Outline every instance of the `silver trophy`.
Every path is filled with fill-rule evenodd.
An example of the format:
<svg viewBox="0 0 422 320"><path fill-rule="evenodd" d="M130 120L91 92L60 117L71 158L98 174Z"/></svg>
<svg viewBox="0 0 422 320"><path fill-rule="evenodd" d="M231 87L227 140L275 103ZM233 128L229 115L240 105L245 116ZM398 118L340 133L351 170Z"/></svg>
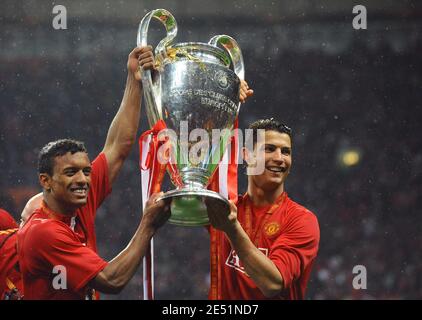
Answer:
<svg viewBox="0 0 422 320"><path fill-rule="evenodd" d="M155 56L157 71L152 74L150 70L141 70L147 117L151 127L160 120L165 123L165 129L175 133L175 139L168 140L168 163L167 170L176 189L166 192L161 199L171 198L171 212L170 223L183 226L199 226L209 224L207 204L225 216L229 214L229 202L220 194L206 189L230 140L232 128L240 107L239 98L240 79L244 79L244 65L241 51L236 41L231 37L224 35L213 36L208 43L193 42L173 44L173 40L177 34L177 23L171 13L163 9L157 9L147 13L140 23L137 38L137 46L144 46L148 44L147 37L151 17L159 20L165 27L167 35L155 48ZM205 131L209 138L208 144L202 141L209 148L201 148L199 156L196 149L199 145L189 140L191 132L198 129ZM220 136L215 139L215 132L220 132Z"/></svg>

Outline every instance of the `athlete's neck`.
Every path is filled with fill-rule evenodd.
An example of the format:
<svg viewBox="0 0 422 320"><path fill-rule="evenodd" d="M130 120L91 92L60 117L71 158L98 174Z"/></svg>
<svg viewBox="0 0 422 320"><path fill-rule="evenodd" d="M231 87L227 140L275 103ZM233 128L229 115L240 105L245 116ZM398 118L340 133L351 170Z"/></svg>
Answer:
<svg viewBox="0 0 422 320"><path fill-rule="evenodd" d="M65 206L56 201L56 200L45 192L43 194L43 199L48 208L54 212L63 215L68 216L70 217L75 215L76 213L76 209Z"/></svg>
<svg viewBox="0 0 422 320"><path fill-rule="evenodd" d="M268 205L275 203L275 202L280 195L284 192L284 183L282 184L277 188L270 191L262 189L251 181L249 181L248 186L248 192L247 190L248 195L252 202L255 207L260 207Z"/></svg>

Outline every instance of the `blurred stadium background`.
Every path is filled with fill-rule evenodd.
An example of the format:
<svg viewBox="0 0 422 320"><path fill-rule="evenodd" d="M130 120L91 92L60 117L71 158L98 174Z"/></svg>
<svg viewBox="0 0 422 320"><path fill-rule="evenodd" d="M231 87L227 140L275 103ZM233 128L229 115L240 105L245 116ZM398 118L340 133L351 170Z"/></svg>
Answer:
<svg viewBox="0 0 422 320"><path fill-rule="evenodd" d="M422 299L422 143L420 126L422 113L422 1L307 1L303 0L273 1L202 1L104 1L96 0L86 1L2 0L0 4L0 192L0 206L13 213L17 220L28 198L39 191L36 172L37 151L48 141L64 137L71 137L85 141L92 158L102 149L108 127L120 103L125 83L127 55L136 44L137 25L149 10L162 7L173 13L179 25L178 41L207 41L215 34L228 34L237 39L243 51L246 67L246 77L255 94L241 110L240 127L258 118L275 117L294 128L293 169L287 183L288 195L315 212L319 219L321 231L320 251L308 289L307 299ZM206 299L209 279L208 234L203 228L190 229L167 225L155 236L156 299ZM140 219L140 185L137 148L135 145L109 197L98 213L97 230L100 254L107 259L114 257L129 241ZM142 269L121 294L106 299L142 299ZM358 4L365 5L368 12L368 30L354 30L352 7ZM367 290L354 290L352 286L354 265L365 265L368 273ZM67 30L54 30L52 9L57 3L67 7ZM164 33L157 23L150 34L153 45ZM240 192L245 192L246 178L240 169ZM139 133L148 128L144 113Z"/></svg>

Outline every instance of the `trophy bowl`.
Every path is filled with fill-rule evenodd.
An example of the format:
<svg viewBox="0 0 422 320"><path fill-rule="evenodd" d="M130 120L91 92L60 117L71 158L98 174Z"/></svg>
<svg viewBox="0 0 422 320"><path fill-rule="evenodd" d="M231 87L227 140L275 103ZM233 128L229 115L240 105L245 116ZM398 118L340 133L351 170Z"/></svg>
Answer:
<svg viewBox="0 0 422 320"><path fill-rule="evenodd" d="M244 67L242 53L236 41L231 37L224 35L214 36L208 43L194 42L173 44L173 40L177 34L177 23L171 13L163 9L157 9L148 13L141 21L138 32L138 47L147 45L147 36L151 17L158 20L166 27L167 35L155 48L156 71L152 74L150 70L141 70L148 124L152 127L160 120L166 129L159 133L167 137L162 159L166 161L167 170L176 189L167 192L159 199L171 199L171 212L170 223L183 226L200 226L209 224L208 206L226 216L230 213L228 200L219 193L206 189L223 156L232 135L233 126L239 111L239 93L240 81L244 76Z"/></svg>

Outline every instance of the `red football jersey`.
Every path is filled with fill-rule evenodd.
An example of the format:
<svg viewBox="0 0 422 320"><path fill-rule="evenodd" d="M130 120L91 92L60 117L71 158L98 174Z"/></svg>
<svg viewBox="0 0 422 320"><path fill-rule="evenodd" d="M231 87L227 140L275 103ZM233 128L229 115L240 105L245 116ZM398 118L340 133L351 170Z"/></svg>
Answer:
<svg viewBox="0 0 422 320"><path fill-rule="evenodd" d="M0 231L2 230L6 230L11 229L19 227L18 226L13 217L5 210L0 208Z"/></svg>
<svg viewBox="0 0 422 320"><path fill-rule="evenodd" d="M272 212L269 207L255 208L247 195L239 198L237 203L238 213L238 220L258 249L271 259L281 274L284 284L284 290L277 296L271 299L304 299L306 287L314 260L317 254L320 236L318 221L314 214L302 206L293 201L284 193L283 198ZM267 299L253 281L245 272L242 263L223 232L212 229L211 236L211 278L210 299Z"/></svg>
<svg viewBox="0 0 422 320"><path fill-rule="evenodd" d="M18 258L16 245L17 235L17 229L10 229L6 230L0 231L0 300L7 299L15 299L21 297L23 292L23 286L21 277L20 273L18 269Z"/></svg>
<svg viewBox="0 0 422 320"><path fill-rule="evenodd" d="M97 275L107 264L97 253L94 223L96 211L104 199L111 191L108 179L108 168L105 156L102 152L92 163L91 184L86 205L78 209L74 217L65 216L52 211L43 203L42 207L36 210L25 225L18 233L18 249L20 266L23 277L25 299L83 299L90 295L90 290L86 287L89 281Z"/></svg>

